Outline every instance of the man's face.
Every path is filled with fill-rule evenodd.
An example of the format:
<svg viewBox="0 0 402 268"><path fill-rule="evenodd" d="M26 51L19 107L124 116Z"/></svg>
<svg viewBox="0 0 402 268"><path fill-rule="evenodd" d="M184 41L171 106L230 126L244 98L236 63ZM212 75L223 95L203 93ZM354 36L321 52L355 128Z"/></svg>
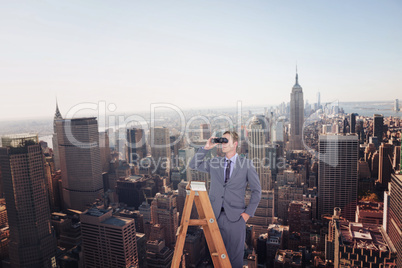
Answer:
<svg viewBox="0 0 402 268"><path fill-rule="evenodd" d="M235 151L237 146L237 142L233 142L233 140L230 134L226 134L221 137L223 137L228 139L228 143L222 143L222 151L223 153L227 153L233 151Z"/></svg>

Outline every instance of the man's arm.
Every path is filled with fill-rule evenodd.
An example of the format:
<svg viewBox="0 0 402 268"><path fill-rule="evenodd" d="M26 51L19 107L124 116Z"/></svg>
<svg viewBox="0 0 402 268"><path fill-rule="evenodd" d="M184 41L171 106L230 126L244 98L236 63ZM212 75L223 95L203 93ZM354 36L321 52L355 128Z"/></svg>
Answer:
<svg viewBox="0 0 402 268"><path fill-rule="evenodd" d="M261 187L259 177L251 160L249 160L249 165L247 173L247 178L251 192L251 196L250 201L245 211L250 217L253 217L261 198Z"/></svg>
<svg viewBox="0 0 402 268"><path fill-rule="evenodd" d="M189 164L189 167L196 170L209 173L210 171L210 161L204 161L203 159L207 153L208 151L203 148L199 148L195 155L194 156L191 160Z"/></svg>
<svg viewBox="0 0 402 268"><path fill-rule="evenodd" d="M216 137L210 137L207 142L206 145L198 150L190 162L189 165L190 168L195 169L202 172L206 172L209 173L210 171L210 161L203 161L203 159L209 150L217 146L217 144L213 144L211 140Z"/></svg>

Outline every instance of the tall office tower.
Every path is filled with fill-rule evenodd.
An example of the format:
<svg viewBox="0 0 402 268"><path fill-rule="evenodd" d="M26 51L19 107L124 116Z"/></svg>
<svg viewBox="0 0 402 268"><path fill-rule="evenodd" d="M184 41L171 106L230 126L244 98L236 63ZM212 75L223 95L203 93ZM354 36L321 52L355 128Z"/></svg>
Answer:
<svg viewBox="0 0 402 268"><path fill-rule="evenodd" d="M400 157L400 163L399 170L402 170L402 144L401 147L400 152L401 150Z"/></svg>
<svg viewBox="0 0 402 268"><path fill-rule="evenodd" d="M170 138L170 148L171 152L170 167L170 172L172 172L172 169L178 167L179 159L179 149L183 148L184 146L184 137L180 137L179 133L175 135L172 135L168 138Z"/></svg>
<svg viewBox="0 0 402 268"><path fill-rule="evenodd" d="M107 132L107 131L103 132L100 132L99 135L99 142L100 154L102 169L103 172L109 172L110 166L111 156L111 152L109 144L109 136Z"/></svg>
<svg viewBox="0 0 402 268"><path fill-rule="evenodd" d="M119 128L121 129L116 129L114 137L115 137L115 151L117 151L119 156L119 160L122 160L127 161L128 159L127 141L126 130L125 128Z"/></svg>
<svg viewBox="0 0 402 268"><path fill-rule="evenodd" d="M349 123L347 118L345 117L343 121L342 128L343 129L342 133L345 134L350 132L350 128Z"/></svg>
<svg viewBox="0 0 402 268"><path fill-rule="evenodd" d="M290 150L299 150L303 149L302 138L303 140L303 134L304 112L304 107L303 94L302 87L298 83L298 75L296 72L296 82L292 89L290 96Z"/></svg>
<svg viewBox="0 0 402 268"><path fill-rule="evenodd" d="M278 119L277 119L276 123L276 127L275 140L273 141L279 142L283 142L284 140L284 128L283 117Z"/></svg>
<svg viewBox="0 0 402 268"><path fill-rule="evenodd" d="M363 120L359 119L358 121L357 119L356 125L357 123L356 128L356 134L358 135L359 139L359 143L362 144L364 143L365 139L364 127L364 123Z"/></svg>
<svg viewBox="0 0 402 268"><path fill-rule="evenodd" d="M301 241L301 245L305 246L310 245L310 234L312 223L312 217L311 204L307 202L299 201L293 201L289 204L288 213L288 222L290 233L296 232L300 234Z"/></svg>
<svg viewBox="0 0 402 268"><path fill-rule="evenodd" d="M392 164L392 160L393 154L394 149L392 145L387 143L382 143L380 147L379 148L379 158L378 177L378 181L384 189L388 188L388 182L389 182L391 178L391 174L393 170Z"/></svg>
<svg viewBox="0 0 402 268"><path fill-rule="evenodd" d="M140 212L143 216L143 220L144 224L152 221L151 214L151 208L149 204L145 201L139 206L139 210Z"/></svg>
<svg viewBox="0 0 402 268"><path fill-rule="evenodd" d="M317 109L320 109L321 107L320 96L320 92L317 92Z"/></svg>
<svg viewBox="0 0 402 268"><path fill-rule="evenodd" d="M166 246L173 249L176 241L176 233L178 226L178 220L176 199L176 195L172 192L165 194L157 193L154 200L156 200L156 218L153 224L159 224L165 228L165 236Z"/></svg>
<svg viewBox="0 0 402 268"><path fill-rule="evenodd" d="M130 129L127 129L127 139L128 157L128 161L129 163L133 163L135 164L139 162L139 161L147 156L147 146L145 133L144 129L134 128Z"/></svg>
<svg viewBox="0 0 402 268"><path fill-rule="evenodd" d="M320 135L319 138L319 177L318 184L319 198L318 202L319 208L319 217L324 214L331 214L335 207L341 207L343 216L350 221L354 220L357 202L358 178L358 167L359 145L357 135Z"/></svg>
<svg viewBox="0 0 402 268"><path fill-rule="evenodd" d="M98 198L103 195L103 187L102 170L100 156L99 141L98 124L95 117L89 118L80 118L57 120L56 125L62 175L62 182L64 207L83 211Z"/></svg>
<svg viewBox="0 0 402 268"><path fill-rule="evenodd" d="M49 201L46 192L44 168L44 157L37 137L18 135L7 137L11 141L6 147L0 148L0 168L2 171L2 176L7 209L8 222L10 230L9 255L11 267L54 267L56 261L55 257L56 253L56 241L51 227ZM3 138L3 146L5 145Z"/></svg>
<svg viewBox="0 0 402 268"><path fill-rule="evenodd" d="M268 182L264 175L265 171L264 172L265 148L264 149L265 141L265 137L261 122L254 116L250 124L248 132L248 136L249 140L248 153L249 153L248 158L251 159L259 177L262 190L268 190Z"/></svg>
<svg viewBox="0 0 402 268"><path fill-rule="evenodd" d="M395 111L399 111L400 110L399 105L399 100L397 99L395 99L394 108Z"/></svg>
<svg viewBox="0 0 402 268"><path fill-rule="evenodd" d="M1 169L0 170L0 198L4 198L3 195L4 194L3 185L2 180L3 182L2 178Z"/></svg>
<svg viewBox="0 0 402 268"><path fill-rule="evenodd" d="M4 198L0 199L0 260L2 260L8 258L9 254L9 230L8 223L6 206Z"/></svg>
<svg viewBox="0 0 402 268"><path fill-rule="evenodd" d="M201 140L206 140L210 138L212 134L211 133L210 125L208 124L202 124L200 125L201 133Z"/></svg>
<svg viewBox="0 0 402 268"><path fill-rule="evenodd" d="M401 153L401 146L396 146L394 147L393 160L393 167L395 171L400 170L400 165L401 157L400 159Z"/></svg>
<svg viewBox="0 0 402 268"><path fill-rule="evenodd" d="M52 139L53 149L54 167L55 172L56 171L60 169L60 158L59 154L58 141L56 127L56 121L61 120L63 119L60 112L58 107L58 103L56 101L56 111L54 116L53 125L53 135Z"/></svg>
<svg viewBox="0 0 402 268"><path fill-rule="evenodd" d="M182 174L185 175L186 181L191 181L191 170L189 167L189 163L193 157L195 153L195 149L192 147L188 147L180 149L179 149L178 153L179 159L178 164L179 162L179 167Z"/></svg>
<svg viewBox="0 0 402 268"><path fill-rule="evenodd" d="M351 113L350 116L350 133L356 133L356 115L355 113Z"/></svg>
<svg viewBox="0 0 402 268"><path fill-rule="evenodd" d="M117 267L137 267L138 263L136 232L134 219L116 216L112 216L112 210L105 210L96 208L92 208L80 215L82 238L82 243L85 267L108 267L112 268Z"/></svg>
<svg viewBox="0 0 402 268"><path fill-rule="evenodd" d="M156 170L156 173L162 176L169 176L170 169L171 151L170 144L169 129L165 127L155 127L151 128L150 135L150 139L152 155L154 165L157 165L152 169Z"/></svg>
<svg viewBox="0 0 402 268"><path fill-rule="evenodd" d="M378 143L380 144L383 140L383 127L384 129L383 115L378 114L374 114L374 131L373 136L377 137Z"/></svg>
<svg viewBox="0 0 402 268"><path fill-rule="evenodd" d="M402 208L401 204L402 196L402 174L392 174L391 181L391 185L389 191L384 193L384 219L383 223L389 237L396 249L397 253L397 267L402 267Z"/></svg>

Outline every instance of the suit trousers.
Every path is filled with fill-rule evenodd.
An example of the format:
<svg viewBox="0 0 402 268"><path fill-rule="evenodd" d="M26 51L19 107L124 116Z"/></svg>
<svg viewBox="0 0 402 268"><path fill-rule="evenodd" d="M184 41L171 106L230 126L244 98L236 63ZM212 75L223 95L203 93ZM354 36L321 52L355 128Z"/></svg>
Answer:
<svg viewBox="0 0 402 268"><path fill-rule="evenodd" d="M218 225L229 257L231 264L233 268L242 268L243 266L244 246L245 242L246 230L246 223L241 215L238 221L233 222L228 219L224 211L222 211L219 216L217 222L218 220Z"/></svg>

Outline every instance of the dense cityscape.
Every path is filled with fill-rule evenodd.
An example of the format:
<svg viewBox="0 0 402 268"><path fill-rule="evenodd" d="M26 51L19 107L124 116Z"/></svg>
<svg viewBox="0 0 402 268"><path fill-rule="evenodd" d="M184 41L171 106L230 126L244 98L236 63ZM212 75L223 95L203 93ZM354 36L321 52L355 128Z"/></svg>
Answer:
<svg viewBox="0 0 402 268"><path fill-rule="evenodd" d="M304 101L302 87L296 72L295 84L291 89L289 102L273 107L267 107L261 112L243 111L239 102L237 109L225 111L181 111L186 122L177 119L177 111L164 112L151 122L126 122L126 126L100 129L97 117L64 118L57 102L54 116L51 144L39 138L37 133L2 134L0 152L1 182L1 237L0 254L3 267L170 267L186 196L186 187L189 181L204 181L209 192L210 174L189 168L189 164L195 153L212 136L220 137L228 128L239 132L238 154L252 160L258 174L262 191L260 202L254 216L247 221L243 261L244 267L398 267L402 265L400 197L402 192L401 155L401 137L402 123L400 117L375 114L368 116L345 112L337 103L321 103L319 92L315 103L309 104ZM212 267L212 262L202 228L197 225L188 228L181 262L183 267ZM224 155L218 146L209 152L208 158ZM399 101L395 99L392 109L398 116ZM198 214L194 206L191 217L197 220ZM246 205L250 198L250 192L246 191Z"/></svg>
<svg viewBox="0 0 402 268"><path fill-rule="evenodd" d="M316 0L260 1L205 0L179 1L117 1L95 0L43 1L2 1L0 11L0 156L0 268L282 268L339 267L402 268L402 97L400 87L402 64L402 2L393 0L320 1Z"/></svg>

